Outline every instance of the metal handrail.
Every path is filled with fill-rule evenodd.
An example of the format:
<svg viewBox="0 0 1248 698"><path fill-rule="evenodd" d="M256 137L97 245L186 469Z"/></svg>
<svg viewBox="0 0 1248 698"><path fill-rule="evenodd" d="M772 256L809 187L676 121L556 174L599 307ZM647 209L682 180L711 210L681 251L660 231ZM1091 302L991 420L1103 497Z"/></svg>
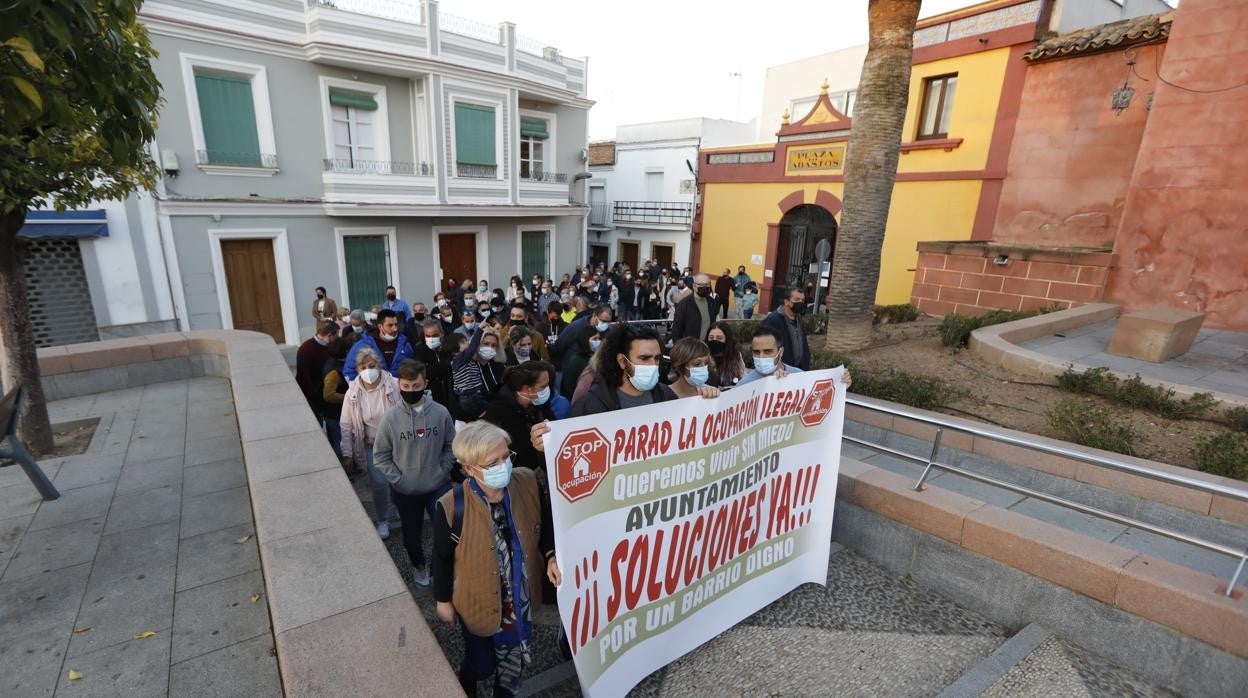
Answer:
<svg viewBox="0 0 1248 698"><path fill-rule="evenodd" d="M1231 557L1239 561L1229 581L1225 594L1229 598L1248 563L1248 548L1237 548L1207 540L1093 507L936 461L945 427L956 430L1045 453L1056 455L1197 489L1226 495L1248 501L1248 492L1132 464L1106 457L1082 453L1068 448L1037 443L1021 438L996 433L985 429L928 416L904 408L878 405L847 396L847 404L929 424L937 427L930 454L926 458L852 436L842 436L845 441L925 465L924 470L912 489L920 493L928 476L933 468L951 472L973 480L1076 511L1108 520Z"/></svg>
<svg viewBox="0 0 1248 698"><path fill-rule="evenodd" d="M1071 448L1034 442L1025 438L996 433L987 429L968 424L959 424L899 407L877 405L850 396L846 398L848 404L921 422L934 426L951 429L1044 453L1072 459L1160 481L1183 486L1248 502L1248 490L1231 487L1186 476L1157 470L1108 457L1085 453Z"/></svg>

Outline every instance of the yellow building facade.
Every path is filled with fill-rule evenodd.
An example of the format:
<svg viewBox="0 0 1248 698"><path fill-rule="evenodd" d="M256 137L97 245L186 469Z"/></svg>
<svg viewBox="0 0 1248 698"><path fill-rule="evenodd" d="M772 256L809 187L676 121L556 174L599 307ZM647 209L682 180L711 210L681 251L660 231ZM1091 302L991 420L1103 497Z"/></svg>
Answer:
<svg viewBox="0 0 1248 698"><path fill-rule="evenodd" d="M921 21L916 32L910 93L897 176L883 248L876 302L880 304L906 303L910 298L919 241L990 239L1021 92L1024 65L1022 54L1035 40L1046 3L997 0ZM693 259L696 267L713 274L744 265L751 277L761 283L763 309L772 310L786 288L803 287L810 301L821 304L826 296L827 274L836 246L844 184L843 167L852 121L831 104L825 88L810 113L783 120L774 143L701 150L698 182L702 201L694 227Z"/></svg>

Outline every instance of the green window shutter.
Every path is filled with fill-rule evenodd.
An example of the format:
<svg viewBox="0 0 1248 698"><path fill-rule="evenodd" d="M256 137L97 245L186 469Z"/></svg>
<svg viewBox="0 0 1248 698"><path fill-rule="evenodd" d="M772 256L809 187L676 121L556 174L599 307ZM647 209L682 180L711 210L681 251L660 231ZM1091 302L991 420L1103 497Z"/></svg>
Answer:
<svg viewBox="0 0 1248 698"><path fill-rule="evenodd" d="M261 161L255 112L250 81L245 78L204 73L195 73L196 90L209 164L260 166Z"/></svg>
<svg viewBox="0 0 1248 698"><path fill-rule="evenodd" d="M455 103L455 129L456 159L458 163L482 166L496 166L495 113L493 109L469 104Z"/></svg>
<svg viewBox="0 0 1248 698"><path fill-rule="evenodd" d="M548 231L523 231L521 241L521 277L527 280L538 274L544 277L548 275L547 260L547 245Z"/></svg>
<svg viewBox="0 0 1248 698"><path fill-rule="evenodd" d="M379 108L377 103L372 95L333 88L329 89L329 100L331 104L354 108L362 110L375 111Z"/></svg>
<svg viewBox="0 0 1248 698"><path fill-rule="evenodd" d="M389 272L389 265L386 236L346 236L343 241L348 290L348 298L343 301L348 302L354 308L367 308L385 301L385 288L390 285Z"/></svg>
<svg viewBox="0 0 1248 698"><path fill-rule="evenodd" d="M521 118L521 135L525 137L531 137L543 139L549 138L548 125L546 121L542 119L530 118Z"/></svg>

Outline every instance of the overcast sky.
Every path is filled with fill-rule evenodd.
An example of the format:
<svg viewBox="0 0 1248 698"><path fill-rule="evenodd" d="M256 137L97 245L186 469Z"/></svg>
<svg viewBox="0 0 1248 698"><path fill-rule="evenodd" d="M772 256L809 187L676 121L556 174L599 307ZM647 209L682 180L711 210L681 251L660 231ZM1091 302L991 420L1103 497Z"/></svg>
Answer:
<svg viewBox="0 0 1248 698"><path fill-rule="evenodd" d="M440 10L493 25L505 20L515 22L519 34L559 48L565 55L589 57L589 97L596 102L589 116L590 139L613 138L618 124L701 116L748 121L756 117L761 105L764 72L766 67L866 42L867 34L866 0L524 0L440 0ZM974 4L974 0L923 0L921 16L927 16Z"/></svg>

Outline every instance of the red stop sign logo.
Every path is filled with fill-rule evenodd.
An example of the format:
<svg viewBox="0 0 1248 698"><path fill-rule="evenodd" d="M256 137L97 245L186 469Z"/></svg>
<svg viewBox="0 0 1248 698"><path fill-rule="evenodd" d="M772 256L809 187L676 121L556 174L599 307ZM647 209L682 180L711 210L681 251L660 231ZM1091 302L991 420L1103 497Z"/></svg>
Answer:
<svg viewBox="0 0 1248 698"><path fill-rule="evenodd" d="M560 445L555 464L556 476L556 487L570 503L592 494L605 479L610 467L610 444L598 429L592 428L571 432Z"/></svg>
<svg viewBox="0 0 1248 698"><path fill-rule="evenodd" d="M809 428L820 425L832 410L836 389L835 382L831 379L818 380L811 389L811 393L804 404L801 416L802 423Z"/></svg>

